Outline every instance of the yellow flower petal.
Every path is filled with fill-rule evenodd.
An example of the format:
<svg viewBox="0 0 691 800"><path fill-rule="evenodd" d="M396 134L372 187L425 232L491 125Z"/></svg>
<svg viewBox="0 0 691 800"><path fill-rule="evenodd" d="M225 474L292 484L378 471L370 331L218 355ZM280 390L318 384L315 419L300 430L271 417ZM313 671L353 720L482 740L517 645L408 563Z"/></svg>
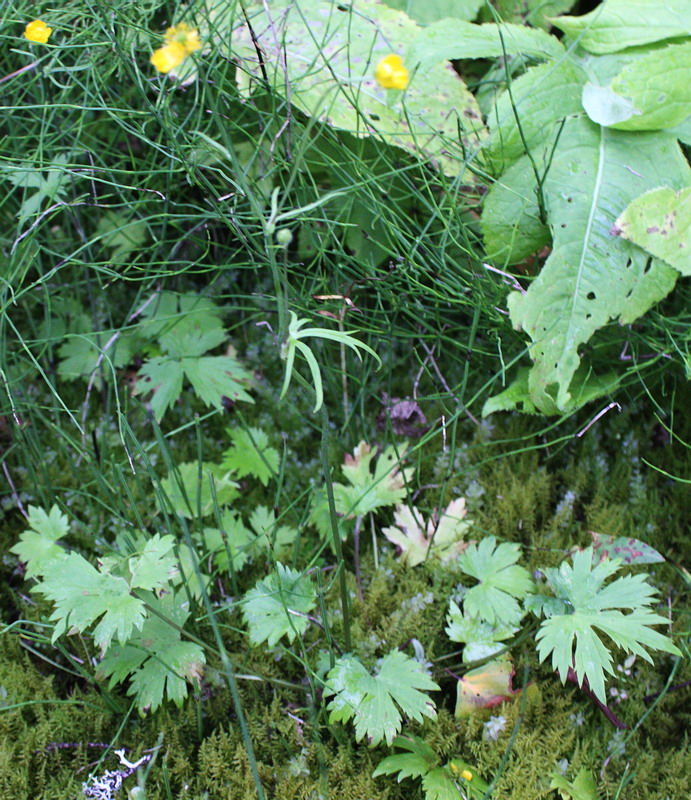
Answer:
<svg viewBox="0 0 691 800"><path fill-rule="evenodd" d="M46 44L53 30L42 21L37 19L30 22L26 25L24 35L26 39L32 42L43 44Z"/></svg>
<svg viewBox="0 0 691 800"><path fill-rule="evenodd" d="M186 23L179 23L176 25L167 29L165 36L165 43L170 44L176 42L182 45L188 55L200 49L202 45L197 28L192 28Z"/></svg>
<svg viewBox="0 0 691 800"><path fill-rule="evenodd" d="M461 777L468 781L471 781L473 776L471 771L466 769L461 772Z"/></svg>
<svg viewBox="0 0 691 800"><path fill-rule="evenodd" d="M375 72L375 78L382 88L389 89L405 90L409 83L409 73L403 62L402 58L397 54L389 54L380 61L377 66Z"/></svg>
<svg viewBox="0 0 691 800"><path fill-rule="evenodd" d="M184 46L178 42L173 41L156 50L151 56L150 61L159 72L167 73L182 63L186 56L186 52Z"/></svg>

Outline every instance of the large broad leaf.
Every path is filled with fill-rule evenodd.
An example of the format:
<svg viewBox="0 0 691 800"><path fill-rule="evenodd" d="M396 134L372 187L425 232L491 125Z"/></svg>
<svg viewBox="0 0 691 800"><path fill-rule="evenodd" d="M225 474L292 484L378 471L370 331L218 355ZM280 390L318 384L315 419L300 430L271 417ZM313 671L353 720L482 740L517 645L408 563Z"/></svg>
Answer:
<svg viewBox="0 0 691 800"><path fill-rule="evenodd" d="M537 181L534 170L529 158L525 156L512 165L493 185L484 202L481 224L488 259L504 266L521 262L549 244L551 237L548 225L541 221L537 198Z"/></svg>
<svg viewBox="0 0 691 800"><path fill-rule="evenodd" d="M600 54L615 52L630 47L691 34L691 4L686 0L666 0L662 3L658 0L608 0L588 14L579 17L563 16L553 21L556 26L573 38L579 37L579 45L591 52Z"/></svg>
<svg viewBox="0 0 691 800"><path fill-rule="evenodd" d="M567 116L581 111L581 96L585 73L580 67L566 60L559 60L530 68L524 74L512 81L511 93L505 91L499 97L487 121L492 133L487 146L493 160L505 168L524 153L526 144L532 153L536 148L538 157L548 153L561 121Z"/></svg>
<svg viewBox="0 0 691 800"><path fill-rule="evenodd" d="M678 190L688 183L689 168L675 140L661 133L628 133L601 128L583 117L567 120L544 187L546 205L553 232L553 252L526 294L516 292L509 295L509 308L514 325L526 331L534 342L530 352L535 364L529 376L530 398L542 413L558 413L572 407L570 386L580 362L579 348L601 327L617 317L623 324L634 321L673 288L677 275L665 263L649 259L644 252L613 234L612 227L617 217L633 198L662 183Z"/></svg>
<svg viewBox="0 0 691 800"><path fill-rule="evenodd" d="M425 28L413 43L408 55L411 65L421 65L421 71L426 71L432 65L445 59L492 58L522 54L542 60L563 57L565 53L564 47L557 38L543 31L509 23L499 25L490 23L478 25L456 19L445 19Z"/></svg>
<svg viewBox="0 0 691 800"><path fill-rule="evenodd" d="M672 128L682 123L690 113L691 105L691 42L656 49L627 64L608 86L604 87L588 83L583 89L583 105L590 118L595 122L622 130L652 130Z"/></svg>
<svg viewBox="0 0 691 800"><path fill-rule="evenodd" d="M646 193L632 201L616 221L616 229L623 238L630 240L654 256L661 259L678 270L682 275L691 276L691 188L686 188L678 192L668 188L659 188Z"/></svg>
<svg viewBox="0 0 691 800"><path fill-rule="evenodd" d="M360 0L353 6L316 0L274 0L270 5L250 9L252 29L257 40L255 46L249 26L243 24L233 33L233 52L241 60L240 80L254 87L265 69L272 89L310 116L359 137L379 136L384 140L435 161L452 175L463 168L463 149L472 153L479 146L479 135L483 129L482 117L475 99L450 64L436 63L428 69L415 71L409 64L410 84L403 95L379 87L373 75L380 59L392 53L404 54L422 29L406 14L375 0ZM465 133L462 147L458 142L458 127ZM257 47L264 53L263 64L257 60Z"/></svg>
<svg viewBox="0 0 691 800"><path fill-rule="evenodd" d="M384 0L385 4L392 8L403 11L420 24L427 25L446 18L455 18L470 21L476 18L480 9L485 5L485 0Z"/></svg>

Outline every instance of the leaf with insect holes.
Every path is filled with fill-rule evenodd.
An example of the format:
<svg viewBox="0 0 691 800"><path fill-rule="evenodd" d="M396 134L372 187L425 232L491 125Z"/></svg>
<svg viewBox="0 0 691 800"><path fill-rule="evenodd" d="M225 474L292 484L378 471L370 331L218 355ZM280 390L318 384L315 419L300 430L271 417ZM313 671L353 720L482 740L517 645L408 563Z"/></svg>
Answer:
<svg viewBox="0 0 691 800"><path fill-rule="evenodd" d="M371 675L354 656L345 656L338 659L334 668L328 673L323 696L332 698L326 709L330 712L329 722L339 721L344 723L352 720L355 726L356 742L367 737L371 745L376 745L384 740L390 745L401 728L402 714L406 715L419 722L425 717L436 719L435 704L425 692L439 690L439 686L427 675L420 663L400 651L393 651L383 658L376 675Z"/></svg>
<svg viewBox="0 0 691 800"><path fill-rule="evenodd" d="M398 446L398 454L392 445L380 452L372 474L371 466L377 450L362 440L352 455L346 454L342 471L350 485L334 483L334 492L337 511L349 517L363 516L379 508L400 503L406 496L406 485L411 479L414 471L413 467L401 469L400 461L405 452L406 446Z"/></svg>
<svg viewBox="0 0 691 800"><path fill-rule="evenodd" d="M458 565L463 572L477 579L479 583L468 590L464 598L464 610L466 614L477 616L491 624L500 623L507 625L513 625L519 622L523 615L518 601L524 598L533 587L533 583L527 570L523 567L516 565L521 553L520 545L513 543L502 543L497 546L495 537L490 536L485 538L476 545L471 545L460 555Z"/></svg>
<svg viewBox="0 0 691 800"><path fill-rule="evenodd" d="M269 446L269 440L267 435L263 430L251 427L245 430L241 428L227 429L227 433L233 441L233 445L225 451L223 458L222 465L227 470L233 471L238 479L250 475L256 478L266 487L270 478L277 475L279 466L279 452L274 448Z"/></svg>
<svg viewBox="0 0 691 800"><path fill-rule="evenodd" d="M23 532L20 536L20 541L10 548L10 552L15 553L26 566L25 577L28 579L45 575L57 562L62 561L67 557L67 552L56 542L69 533L69 522L67 516L62 514L58 506L54 505L48 514L43 509L33 506L28 506L28 521L30 529Z"/></svg>
<svg viewBox="0 0 691 800"><path fill-rule="evenodd" d="M256 645L266 641L269 646L274 646L284 634L290 643L303 634L309 623L307 614L316 607L316 594L311 578L277 562L275 571L265 579L259 581L254 588L247 592L243 600L242 613L245 624L249 627L249 636L251 644Z"/></svg>
<svg viewBox="0 0 691 800"><path fill-rule="evenodd" d="M518 631L519 627L498 622L492 625L478 617L463 614L455 602L450 601L449 613L447 617L447 624L446 633L452 641L465 643L462 657L464 662L470 662L489 657L505 647L504 641L511 638Z"/></svg>
<svg viewBox="0 0 691 800"><path fill-rule="evenodd" d="M100 620L93 631L94 641L104 652L110 645L115 634L121 643L130 638L134 629L141 629L146 617L146 613L143 601L131 595L129 585L124 578L99 571L80 555L73 552L59 564L60 569L52 569L32 591L41 593L56 606L50 618L57 623L52 636L53 643L64 633L72 628L84 633L95 621Z"/></svg>
<svg viewBox="0 0 691 800"><path fill-rule="evenodd" d="M652 629L654 625L668 624L668 620L650 610L649 606L655 602L656 589L647 582L648 574L626 575L604 586L605 580L620 569L620 560L599 562L593 566L593 547L573 554L573 567L565 560L558 569L550 568L544 570L547 580L561 606L542 610L549 615L542 623L536 637L538 654L542 662L551 654L553 668L559 672L563 684L570 669L574 669L580 686L586 680L599 701L606 704L605 685L605 671L613 675L612 654L598 634L597 630L603 632L619 647L628 653L635 653L652 664L652 660L645 646L677 655L682 654L668 637ZM627 609L631 612L625 615L620 609Z"/></svg>
<svg viewBox="0 0 691 800"><path fill-rule="evenodd" d="M394 513L395 525L381 530L387 539L398 546L401 551L400 562L412 567L424 562L430 556L446 562L458 556L469 544L462 539L470 527L470 522L465 519L467 512L464 498L459 498L450 502L445 511L439 517L434 513L425 526L421 512L414 506L398 505Z"/></svg>
<svg viewBox="0 0 691 800"><path fill-rule="evenodd" d="M133 696L140 712L156 710L163 702L164 696L181 706L188 693L187 682L200 682L205 662L205 653L201 646L193 642L181 639L181 632L166 621L167 619L182 629L189 616L185 592L157 597L151 596L148 601L165 619L153 614L145 622L140 633L130 639L127 644L113 646L98 665L97 676L110 677L109 689L130 678L129 696Z"/></svg>

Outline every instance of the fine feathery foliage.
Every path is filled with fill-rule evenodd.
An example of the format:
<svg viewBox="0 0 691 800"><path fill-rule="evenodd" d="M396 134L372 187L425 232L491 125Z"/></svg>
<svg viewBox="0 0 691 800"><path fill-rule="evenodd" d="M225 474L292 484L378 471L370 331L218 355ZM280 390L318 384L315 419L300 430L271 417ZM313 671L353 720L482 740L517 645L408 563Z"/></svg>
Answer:
<svg viewBox="0 0 691 800"><path fill-rule="evenodd" d="M332 698L327 707L330 723L353 721L357 742L366 737L372 746L384 741L391 744L401 728L403 714L419 722L425 717L434 719L436 715L435 704L425 692L440 690L439 686L428 676L419 662L400 651L393 651L382 659L376 674L371 675L359 661L351 656L340 657L325 679L324 698Z"/></svg>
<svg viewBox="0 0 691 800"><path fill-rule="evenodd" d="M646 574L628 575L617 579L605 586L606 579L619 570L621 565L619 560L606 561L593 565L593 553L591 547L573 555L573 566L564 561L558 569L549 568L544 571L557 599L545 601L538 596L533 597L535 611L546 615L536 636L538 653L542 662L551 654L553 666L565 683L569 669L573 668L581 685L586 678L590 687L601 702L606 703L604 671L614 675L611 653L598 634L598 630L607 635L615 645L652 663L647 647L678 655L682 654L668 637L654 630L651 626L668 624L668 620L651 610L657 590L648 583ZM629 610L628 615L619 609Z"/></svg>

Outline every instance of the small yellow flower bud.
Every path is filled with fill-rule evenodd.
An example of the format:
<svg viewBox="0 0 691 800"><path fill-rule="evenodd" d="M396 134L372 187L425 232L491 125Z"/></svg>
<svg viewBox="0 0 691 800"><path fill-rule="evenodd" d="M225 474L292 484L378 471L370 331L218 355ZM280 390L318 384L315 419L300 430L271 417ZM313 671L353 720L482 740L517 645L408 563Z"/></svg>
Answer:
<svg viewBox="0 0 691 800"><path fill-rule="evenodd" d="M467 781L471 781L473 776L471 771L466 769L464 769L461 773L461 777L462 777Z"/></svg>
<svg viewBox="0 0 691 800"><path fill-rule="evenodd" d="M151 56L150 61L159 72L167 73L182 63L186 56L186 52L184 46L178 42L173 41L156 50Z"/></svg>
<svg viewBox="0 0 691 800"><path fill-rule="evenodd" d="M382 88L389 89L405 90L409 83L409 73L400 56L396 54L389 54L380 61L377 66L375 72L375 78Z"/></svg>
<svg viewBox="0 0 691 800"><path fill-rule="evenodd" d="M47 43L53 29L47 25L42 21L37 19L28 23L25 29L24 35L26 39L32 42L43 44Z"/></svg>

